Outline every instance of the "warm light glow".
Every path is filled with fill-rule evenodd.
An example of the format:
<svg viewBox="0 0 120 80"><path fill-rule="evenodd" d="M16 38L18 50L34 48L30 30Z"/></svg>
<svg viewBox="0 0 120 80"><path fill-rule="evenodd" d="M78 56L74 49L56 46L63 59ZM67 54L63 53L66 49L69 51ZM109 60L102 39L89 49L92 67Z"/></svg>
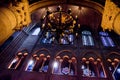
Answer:
<svg viewBox="0 0 120 80"><path fill-rule="evenodd" d="M47 58L50 58L50 55L47 55Z"/></svg>
<svg viewBox="0 0 120 80"><path fill-rule="evenodd" d="M48 58L44 58L44 61L48 60L46 59Z"/></svg>
<svg viewBox="0 0 120 80"><path fill-rule="evenodd" d="M37 55L38 54L34 54L33 57L36 57Z"/></svg>
<svg viewBox="0 0 120 80"><path fill-rule="evenodd" d="M71 60L67 61L70 63L73 61Z"/></svg>
<svg viewBox="0 0 120 80"><path fill-rule="evenodd" d="M96 66L97 62L97 61L95 61L94 63Z"/></svg>
<svg viewBox="0 0 120 80"><path fill-rule="evenodd" d="M115 58L114 60L115 62L119 62L119 59Z"/></svg>
<svg viewBox="0 0 120 80"><path fill-rule="evenodd" d="M92 57L89 58L90 61L94 61L94 58Z"/></svg>
<svg viewBox="0 0 120 80"><path fill-rule="evenodd" d="M15 58L12 62L12 64L18 61L18 58Z"/></svg>
<svg viewBox="0 0 120 80"><path fill-rule="evenodd" d="M111 59L107 59L108 62L112 62Z"/></svg>
<svg viewBox="0 0 120 80"><path fill-rule="evenodd" d="M19 51L18 55L22 55L21 51L20 53Z"/></svg>
<svg viewBox="0 0 120 80"><path fill-rule="evenodd" d="M24 52L24 56L28 55L27 51L25 54Z"/></svg>
<svg viewBox="0 0 120 80"><path fill-rule="evenodd" d="M60 62L64 61L62 60L64 59L60 59Z"/></svg>
<svg viewBox="0 0 120 80"><path fill-rule="evenodd" d="M114 67L115 63L114 62L111 63Z"/></svg>
<svg viewBox="0 0 120 80"><path fill-rule="evenodd" d="M62 57L58 56L57 55L56 59L60 59Z"/></svg>
<svg viewBox="0 0 120 80"><path fill-rule="evenodd" d="M36 57L36 60L39 60L39 57Z"/></svg>
<svg viewBox="0 0 120 80"><path fill-rule="evenodd" d="M70 57L66 55L64 56L62 57L64 58L68 58Z"/></svg>
<svg viewBox="0 0 120 80"><path fill-rule="evenodd" d="M99 58L97 58L97 61L101 61L101 59Z"/></svg>
<svg viewBox="0 0 120 80"><path fill-rule="evenodd" d="M40 54L40 57L45 56L44 54Z"/></svg>
<svg viewBox="0 0 120 80"><path fill-rule="evenodd" d="M78 24L78 28L80 28L80 24Z"/></svg>
<svg viewBox="0 0 120 80"><path fill-rule="evenodd" d="M70 58L73 60L76 60L76 58L74 57Z"/></svg>
<svg viewBox="0 0 120 80"><path fill-rule="evenodd" d="M89 64L89 61L86 61L86 64Z"/></svg>
<svg viewBox="0 0 120 80"><path fill-rule="evenodd" d="M86 58L82 58L82 61L86 61Z"/></svg>

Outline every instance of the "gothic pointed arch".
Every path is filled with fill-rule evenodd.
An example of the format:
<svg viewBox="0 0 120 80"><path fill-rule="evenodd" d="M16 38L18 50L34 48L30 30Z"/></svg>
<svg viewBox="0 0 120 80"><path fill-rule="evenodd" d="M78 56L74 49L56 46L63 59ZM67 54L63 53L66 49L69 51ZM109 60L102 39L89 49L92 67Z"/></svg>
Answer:
<svg viewBox="0 0 120 80"><path fill-rule="evenodd" d="M52 69L53 73L52 71L53 74L64 75L77 75L77 62L76 55L70 50L61 50L63 51L59 51L56 55L54 59L53 66L53 71Z"/></svg>

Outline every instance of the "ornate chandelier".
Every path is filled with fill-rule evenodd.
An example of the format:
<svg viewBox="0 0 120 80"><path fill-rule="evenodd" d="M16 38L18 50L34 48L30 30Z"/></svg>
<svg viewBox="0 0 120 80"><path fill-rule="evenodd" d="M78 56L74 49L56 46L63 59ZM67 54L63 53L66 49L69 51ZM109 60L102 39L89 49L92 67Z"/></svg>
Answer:
<svg viewBox="0 0 120 80"><path fill-rule="evenodd" d="M57 43L64 44L70 44L72 43L74 39L72 39L76 37L78 33L78 29L80 28L80 24L77 23L78 18L77 16L73 17L71 13L71 9L70 9L66 12L61 10L63 9L59 6L57 7L57 11L49 12L51 11L47 10L46 15L45 17L44 15L43 22L42 28L44 29L45 32L46 30L45 37L47 38L51 38L49 37L52 33L52 36L51 36L54 42L54 39L58 40L57 41ZM66 40L64 39L62 38L66 38Z"/></svg>

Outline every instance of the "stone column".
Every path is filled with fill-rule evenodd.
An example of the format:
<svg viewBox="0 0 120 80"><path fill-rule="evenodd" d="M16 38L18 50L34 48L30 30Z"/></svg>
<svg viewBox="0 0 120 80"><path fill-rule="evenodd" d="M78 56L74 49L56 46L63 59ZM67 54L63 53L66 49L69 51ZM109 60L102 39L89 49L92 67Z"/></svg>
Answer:
<svg viewBox="0 0 120 80"><path fill-rule="evenodd" d="M0 45L7 39L8 39L10 35L11 37L11 34L15 31L13 30L14 28L17 24L17 20L14 14L10 9L3 7L1 8L0 9L0 24L1 22L0 27Z"/></svg>
<svg viewBox="0 0 120 80"><path fill-rule="evenodd" d="M22 0L21 2L9 3L11 4L6 7L0 7L0 24L1 22L0 27L0 45L4 43L4 41L8 39L11 35L13 33L17 30L21 30L24 26L27 26L30 22L31 21L30 18L29 9L29 5L27 0Z"/></svg>

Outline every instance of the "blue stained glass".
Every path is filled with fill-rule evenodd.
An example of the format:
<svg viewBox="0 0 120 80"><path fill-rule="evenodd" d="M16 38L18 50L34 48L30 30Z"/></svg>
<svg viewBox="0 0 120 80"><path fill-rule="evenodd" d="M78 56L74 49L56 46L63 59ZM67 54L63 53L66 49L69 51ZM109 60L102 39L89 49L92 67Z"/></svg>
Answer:
<svg viewBox="0 0 120 80"><path fill-rule="evenodd" d="M47 65L43 67L42 70L42 71L47 72L48 68L48 65Z"/></svg>
<svg viewBox="0 0 120 80"><path fill-rule="evenodd" d="M90 35L89 37L88 35L89 45L93 46L94 44L93 39Z"/></svg>
<svg viewBox="0 0 120 80"><path fill-rule="evenodd" d="M106 32L99 32L99 34L101 37L102 42L104 46L109 47L107 46L114 47L115 46L114 42L112 40L109 36L110 35Z"/></svg>
<svg viewBox="0 0 120 80"><path fill-rule="evenodd" d="M61 38L60 43L63 44L69 44L67 40L65 38Z"/></svg>
<svg viewBox="0 0 120 80"><path fill-rule="evenodd" d="M100 32L98 33L102 36L109 36L107 32Z"/></svg>
<svg viewBox="0 0 120 80"><path fill-rule="evenodd" d="M71 34L69 36L68 34L68 39L71 43L74 39L74 36Z"/></svg>
<svg viewBox="0 0 120 80"><path fill-rule="evenodd" d="M35 63L34 60L30 60L28 63L27 69L25 70L29 71L32 71L34 67Z"/></svg>
<svg viewBox="0 0 120 80"><path fill-rule="evenodd" d="M38 35L40 31L40 28L36 28L32 34L33 35Z"/></svg>
<svg viewBox="0 0 120 80"><path fill-rule="evenodd" d="M110 46L113 47L115 46L111 38L109 37L107 37L107 39L109 43Z"/></svg>
<svg viewBox="0 0 120 80"><path fill-rule="evenodd" d="M45 35L42 40L42 43L48 43L48 44L52 43L55 39L54 34L53 36L52 32L49 31L45 33Z"/></svg>
<svg viewBox="0 0 120 80"><path fill-rule="evenodd" d="M33 65L29 65L27 69L27 71L32 71L33 67Z"/></svg>
<svg viewBox="0 0 120 80"><path fill-rule="evenodd" d="M90 31L82 31L82 39L83 45L88 46L94 46L94 44L92 36Z"/></svg>
<svg viewBox="0 0 120 80"><path fill-rule="evenodd" d="M101 36L101 39L104 46L108 46L108 44L105 38L106 37Z"/></svg>
<svg viewBox="0 0 120 80"><path fill-rule="evenodd" d="M83 45L87 45L87 37L83 35L82 37Z"/></svg>
<svg viewBox="0 0 120 80"><path fill-rule="evenodd" d="M89 31L82 31L82 34L89 35L91 35L91 32Z"/></svg>

